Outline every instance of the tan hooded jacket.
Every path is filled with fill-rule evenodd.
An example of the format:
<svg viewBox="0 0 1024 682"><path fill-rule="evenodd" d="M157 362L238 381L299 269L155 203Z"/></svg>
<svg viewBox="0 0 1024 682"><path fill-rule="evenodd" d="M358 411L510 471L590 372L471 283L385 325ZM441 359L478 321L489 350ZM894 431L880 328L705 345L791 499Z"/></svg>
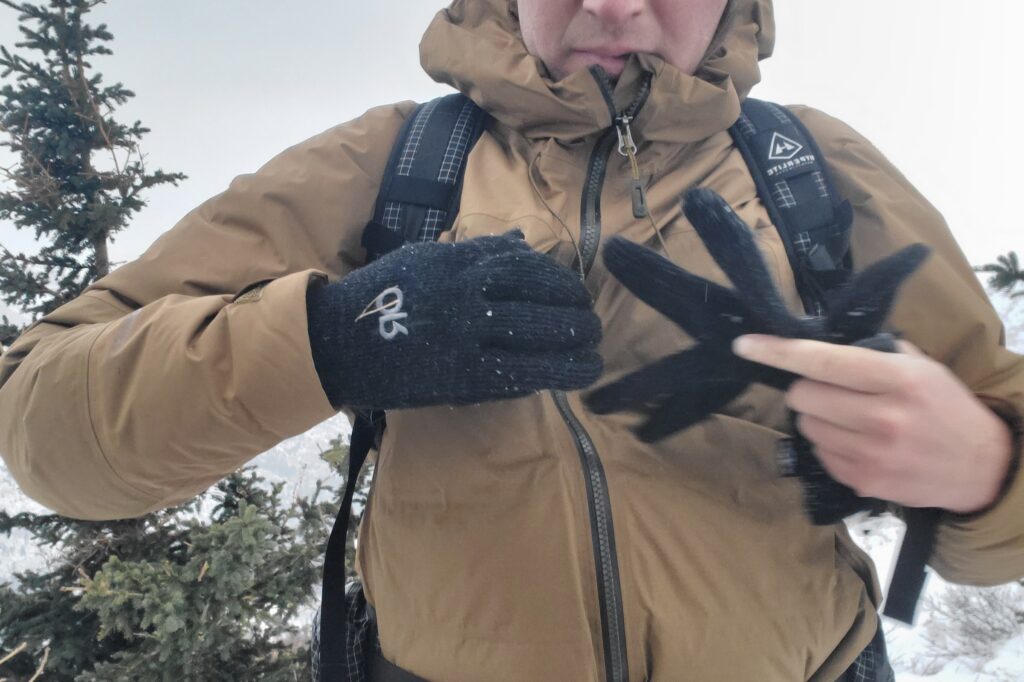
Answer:
<svg viewBox="0 0 1024 682"><path fill-rule="evenodd" d="M703 423L651 447L633 438L634 414L592 415L575 395L542 394L472 407L409 410L391 414L360 544L359 568L378 615L383 652L395 663L426 678L443 682L624 679L635 680L832 680L844 670L874 634L879 593L869 560L851 544L843 527L814 527L803 514L797 482L776 477L773 445L790 427L778 392L757 387ZM341 278L364 261L359 244L393 139L413 103L378 108L292 148L192 212L147 251L26 332L1 360L0 452L26 493L67 516L102 519L136 515L187 499L286 437L302 432L332 414L310 359L304 293L313 277ZM617 234L659 249L650 223L631 215L628 162L610 147L612 116L596 80L586 71L552 84L525 50L506 0L458 0L430 26L421 47L426 71L471 96L496 119L470 155L460 216L446 239L461 240L520 227L534 248L571 261L577 243ZM774 30L769 0L740 0L724 44L693 78L652 57L633 58L613 92L617 110L631 105L648 73L652 88L633 124L651 211L677 264L711 279L724 279L677 206L680 191L697 184L718 190L753 229L780 288L800 306L784 249L727 130L738 116L740 101L759 79L758 60L771 54ZM810 108L795 109L820 144L841 192L854 204L853 257L859 269L910 243L925 242L935 249L925 268L906 286L890 322L1005 415L1024 413L1024 362L1001 347L1002 327L940 216L869 142L840 122ZM946 518L932 565L950 581L997 584L1024 574L1024 483L1017 481L994 509L975 518ZM606 333L602 348L608 381L679 349L689 339L610 278L598 257L586 278Z"/></svg>

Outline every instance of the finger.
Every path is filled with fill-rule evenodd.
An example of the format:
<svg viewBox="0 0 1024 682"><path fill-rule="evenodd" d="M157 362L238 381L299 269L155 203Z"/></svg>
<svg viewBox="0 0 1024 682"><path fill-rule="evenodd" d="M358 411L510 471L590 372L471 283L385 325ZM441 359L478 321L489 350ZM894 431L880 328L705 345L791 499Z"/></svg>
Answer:
<svg viewBox="0 0 1024 682"><path fill-rule="evenodd" d="M695 339L705 341L717 340L725 344L742 332L775 330L754 317L750 310L733 291L687 272L651 250L617 236L608 242L603 251L604 261L610 272L639 299L677 324Z"/></svg>
<svg viewBox="0 0 1024 682"><path fill-rule="evenodd" d="M464 274L469 278L480 278L484 298L490 301L526 301L556 305L589 307L591 303L590 295L577 273L559 264L546 255L534 252L511 252L485 259Z"/></svg>
<svg viewBox="0 0 1024 682"><path fill-rule="evenodd" d="M888 315L900 287L907 278L917 270L929 254L928 247L918 244L907 247L887 258L872 265L854 277L849 286L839 291L829 307L829 330L846 342L873 335L877 332Z"/></svg>
<svg viewBox="0 0 1024 682"><path fill-rule="evenodd" d="M528 303L491 302L474 323L480 330L480 338L483 347L533 352L556 351L597 346L601 338L601 324L599 318L588 309Z"/></svg>
<svg viewBox="0 0 1024 682"><path fill-rule="evenodd" d="M718 194L710 190L699 188L688 191L683 200L683 209L688 219L694 226L709 252L736 288L748 301L757 301L758 307L766 311L766 317L774 319L788 319L790 315L763 260L750 229Z"/></svg>
<svg viewBox="0 0 1024 682"><path fill-rule="evenodd" d="M919 348L911 342L904 340L899 340L896 342L897 352L899 352L912 357L921 358L927 358L928 356Z"/></svg>
<svg viewBox="0 0 1024 682"><path fill-rule="evenodd" d="M580 390L592 385L599 377L603 368L603 361L596 351L589 349L548 353L536 353L520 352L503 349L489 349L482 354L478 369L483 372L491 384L495 395L499 397L504 394L522 395L541 390Z"/></svg>
<svg viewBox="0 0 1024 682"><path fill-rule="evenodd" d="M837 452L824 448L815 447L815 455L828 476L839 483L852 489L860 496L861 493L854 484L858 482L859 463L856 458L847 456Z"/></svg>
<svg viewBox="0 0 1024 682"><path fill-rule="evenodd" d="M674 373L670 371L679 360L679 356L669 356L659 360L616 381L595 390L586 397L585 401L589 409L596 414L607 414L628 409L634 409L653 402L679 388Z"/></svg>
<svg viewBox="0 0 1024 682"><path fill-rule="evenodd" d="M804 379L794 383L786 395L786 403L788 407L803 416L815 418L847 431L869 435L875 438L891 430L891 422L896 412L891 407L886 399L877 394L866 393L831 384ZM872 446L882 444L873 441Z"/></svg>
<svg viewBox="0 0 1024 682"><path fill-rule="evenodd" d="M721 356L704 346L665 357L596 390L587 396L585 400L589 408L597 414L606 414L654 403L678 391L684 386L691 386L699 381L706 371L708 363Z"/></svg>
<svg viewBox="0 0 1024 682"><path fill-rule="evenodd" d="M516 228L500 235L490 235L473 238L458 242L454 246L460 249L466 256L475 260L507 252L527 253L533 251L525 239L523 233Z"/></svg>
<svg viewBox="0 0 1024 682"><path fill-rule="evenodd" d="M797 418L797 427L800 432L815 448L817 452L828 452L852 460L859 461L865 466L876 466L876 454L883 451L882 445L869 435L848 429L822 418L806 414L800 414Z"/></svg>
<svg viewBox="0 0 1024 682"><path fill-rule="evenodd" d="M694 392L693 387L688 387L671 397L651 415L647 422L636 430L638 437L645 442L652 443L667 437L706 419L709 415L720 410L743 392L747 386L745 382L725 380L721 380L702 386Z"/></svg>
<svg viewBox="0 0 1024 682"><path fill-rule="evenodd" d="M858 347L832 344L804 339L786 339L761 335L748 335L738 338L733 344L733 352L742 358L797 374L813 380L845 387L867 393L884 393L896 391L903 382L907 358L898 354L885 353Z"/></svg>

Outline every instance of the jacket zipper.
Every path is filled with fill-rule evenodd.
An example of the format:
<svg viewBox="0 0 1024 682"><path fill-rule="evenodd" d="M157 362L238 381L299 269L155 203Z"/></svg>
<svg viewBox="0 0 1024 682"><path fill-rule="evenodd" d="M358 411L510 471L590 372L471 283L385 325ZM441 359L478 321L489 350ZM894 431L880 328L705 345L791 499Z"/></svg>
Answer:
<svg viewBox="0 0 1024 682"><path fill-rule="evenodd" d="M596 569L606 676L607 682L628 682L629 676L621 587L607 479L602 463L593 441L572 410L565 392L554 391L554 401L575 442L582 464L587 493L592 542ZM580 266L585 277L595 261L601 236L601 194L607 171L609 157L618 139L621 153L629 156L635 169L635 150L630 123L645 102L650 91L650 77L646 80L632 104L621 114L616 112L611 95L611 86L604 71L596 67L591 70L600 87L610 111L614 126L598 140L591 157L582 198L580 244ZM638 200L642 197L644 206L646 202L638 170L634 171L633 215L638 213Z"/></svg>

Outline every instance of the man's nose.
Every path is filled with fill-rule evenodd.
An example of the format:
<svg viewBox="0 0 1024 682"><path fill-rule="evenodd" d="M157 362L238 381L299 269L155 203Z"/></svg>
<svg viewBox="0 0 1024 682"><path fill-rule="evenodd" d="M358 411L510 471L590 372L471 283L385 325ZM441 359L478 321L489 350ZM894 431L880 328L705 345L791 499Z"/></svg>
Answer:
<svg viewBox="0 0 1024 682"><path fill-rule="evenodd" d="M642 12L648 0L583 0L583 10L593 15L606 25L620 25L637 16Z"/></svg>

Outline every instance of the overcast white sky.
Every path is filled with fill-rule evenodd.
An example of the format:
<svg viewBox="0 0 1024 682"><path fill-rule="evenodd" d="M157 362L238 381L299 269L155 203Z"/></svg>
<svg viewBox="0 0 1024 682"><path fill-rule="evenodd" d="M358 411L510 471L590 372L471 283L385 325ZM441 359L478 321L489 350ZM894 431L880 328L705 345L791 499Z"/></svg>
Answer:
<svg viewBox="0 0 1024 682"><path fill-rule="evenodd" d="M431 0L292 0L111 0L92 14L115 34L114 55L94 61L108 81L120 80L138 95L123 111L123 119L140 119L153 130L143 143L151 166L190 175L181 187L150 192L150 205L116 243L112 253L117 261L133 258L194 205L222 190L235 175L253 170L283 148L379 104L405 99L425 99L444 92L418 68L418 37L442 3ZM784 103L808 103L846 120L875 142L945 214L969 258L979 264L1011 249L1024 250L1021 212L1024 136L1019 134L1024 53L1019 49L1024 3L1009 0L776 0L778 35L776 55L764 65L764 81L753 94ZM10 45L18 39L14 12L0 7L0 44ZM0 224L0 240L14 246L25 246L31 235L14 235L12 226Z"/></svg>

